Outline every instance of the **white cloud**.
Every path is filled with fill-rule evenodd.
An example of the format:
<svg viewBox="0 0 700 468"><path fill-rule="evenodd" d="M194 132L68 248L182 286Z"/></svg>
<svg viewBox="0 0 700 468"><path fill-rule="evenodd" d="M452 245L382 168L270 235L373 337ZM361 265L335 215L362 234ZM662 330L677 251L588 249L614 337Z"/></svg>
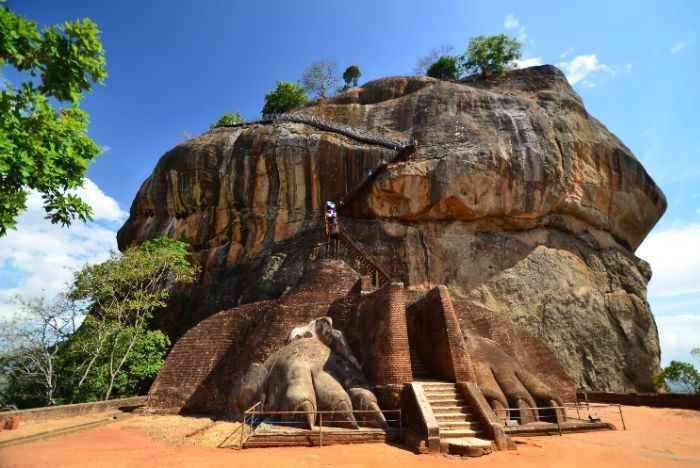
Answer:
<svg viewBox="0 0 700 468"><path fill-rule="evenodd" d="M700 315L688 314L682 314L684 315L656 317L656 321L659 333L659 338L662 350L662 366L667 365L671 360L690 361L692 359L689 354L691 349L700 346Z"/></svg>
<svg viewBox="0 0 700 468"><path fill-rule="evenodd" d="M520 27L520 24L517 18L512 14L507 14L504 24L505 29L509 30L518 28L518 40L523 43L527 42L528 36L524 27Z"/></svg>
<svg viewBox="0 0 700 468"><path fill-rule="evenodd" d="M28 209L19 217L17 230L8 232L6 236L0 240L0 319L6 318L18 308L10 302L18 295L29 296L45 295L49 299L62 290L72 277L72 272L84 264L102 261L107 258L109 251L116 248L116 227L126 218L126 213L120 209L116 201L104 193L91 180L86 180L85 187L75 191L93 208L95 221L85 224L78 222L67 228L52 224L44 218L45 214L40 195L33 192L28 198Z"/></svg>
<svg viewBox="0 0 700 468"><path fill-rule="evenodd" d="M579 82L588 87L593 87L595 84L591 78L601 72L613 77L616 73L614 69L607 65L600 63L596 54L591 55L579 55L575 57L570 61L559 62L558 67L562 69L570 83L574 85Z"/></svg>
<svg viewBox="0 0 700 468"><path fill-rule="evenodd" d="M84 186L76 190L75 193L93 208L93 217L96 221L101 220L117 222L125 220L128 214L119 207L117 201L105 194L95 183L86 178Z"/></svg>
<svg viewBox="0 0 700 468"><path fill-rule="evenodd" d="M111 153L112 149L111 147L107 145L104 145L100 147L101 149L103 154Z"/></svg>
<svg viewBox="0 0 700 468"><path fill-rule="evenodd" d="M678 53L688 45L689 45L689 41L679 41L670 49L670 53L674 55Z"/></svg>
<svg viewBox="0 0 700 468"><path fill-rule="evenodd" d="M571 47L566 50L567 51L562 52L559 56L560 59L564 59L565 58L575 50Z"/></svg>
<svg viewBox="0 0 700 468"><path fill-rule="evenodd" d="M505 21L504 26L507 29L511 29L516 28L519 26L519 22L516 17L512 14L508 14Z"/></svg>
<svg viewBox="0 0 700 468"><path fill-rule="evenodd" d="M671 228L650 234L638 249L636 254L651 264L653 275L649 285L649 296L668 297L700 293L700 224L691 224L678 228Z"/></svg>
<svg viewBox="0 0 700 468"><path fill-rule="evenodd" d="M525 68L534 66L538 66L543 64L543 59L540 57L533 57L524 59L520 60L517 60L516 63L517 68Z"/></svg>
<svg viewBox="0 0 700 468"><path fill-rule="evenodd" d="M632 72L633 66L631 63L627 63L625 66L625 73L630 73Z"/></svg>

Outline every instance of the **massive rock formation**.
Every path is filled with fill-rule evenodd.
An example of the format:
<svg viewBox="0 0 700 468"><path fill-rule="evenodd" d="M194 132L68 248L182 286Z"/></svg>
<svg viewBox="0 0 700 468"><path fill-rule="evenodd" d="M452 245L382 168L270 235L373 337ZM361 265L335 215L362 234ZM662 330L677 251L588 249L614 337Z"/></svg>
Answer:
<svg viewBox="0 0 700 468"><path fill-rule="evenodd" d="M575 385L604 390L647 389L659 362L658 334L646 297L646 285L651 275L650 266L633 253L665 210L665 197L627 147L585 111L582 101L556 67L544 66L510 72L507 77L493 81L448 82L422 77L380 79L335 97L314 102L298 112L415 143L412 153L393 163L339 212L345 229L411 290L421 293L441 283L450 289L460 320L469 320L467 310L477 310L518 324L545 342L561 361ZM161 233L192 241L203 271L199 280L177 306L161 317L163 327L176 336L214 312L245 303L280 297L299 281L305 261L319 255L323 238L321 208L324 200L337 198L360 182L378 162L394 160L396 150L302 123L279 121L214 130L181 144L162 157L151 176L144 183L131 208L131 216L119 233L120 248Z"/></svg>

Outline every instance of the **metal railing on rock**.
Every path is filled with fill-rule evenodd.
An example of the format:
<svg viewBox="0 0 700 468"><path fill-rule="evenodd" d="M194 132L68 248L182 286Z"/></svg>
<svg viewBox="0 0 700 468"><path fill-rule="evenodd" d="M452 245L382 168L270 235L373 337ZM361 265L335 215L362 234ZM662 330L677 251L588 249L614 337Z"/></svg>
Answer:
<svg viewBox="0 0 700 468"><path fill-rule="evenodd" d="M269 114L264 116L260 119L245 121L238 123L227 125L223 125L220 127L240 127L257 124L267 124L280 121L285 122L291 122L307 124L323 130L341 134L359 141L385 147L396 150L400 150L410 145L409 139L399 140L392 138L375 134L366 130L355 127L339 122L327 120L313 115L298 113L280 113L278 114Z"/></svg>

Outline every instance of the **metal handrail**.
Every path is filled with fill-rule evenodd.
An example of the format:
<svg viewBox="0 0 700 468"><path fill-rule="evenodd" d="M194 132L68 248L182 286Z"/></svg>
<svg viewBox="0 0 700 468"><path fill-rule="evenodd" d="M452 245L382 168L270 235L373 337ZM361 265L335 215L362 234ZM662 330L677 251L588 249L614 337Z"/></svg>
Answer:
<svg viewBox="0 0 700 468"><path fill-rule="evenodd" d="M368 252L360 245L355 241L345 228L340 224L338 224L338 232L342 240L344 241L352 247L351 251L354 250L369 263L374 270L380 275L387 284L394 280L389 272L381 263L381 262Z"/></svg>
<svg viewBox="0 0 700 468"><path fill-rule="evenodd" d="M338 411L325 410L317 411L256 411L253 409L262 403L258 403L243 413L243 427L248 416L251 416L251 430L247 437L244 437L244 430L242 430L239 445L239 449L243 448L245 442L252 436L254 431L253 426L256 415L262 416L285 415L298 415L313 414L319 416L318 432L319 442L319 446L323 446L323 415L332 415L342 413ZM398 414L398 418L394 419L386 420L386 422L398 422L398 432L402 431L402 409L390 410L383 410L379 409L380 413L385 414L389 414L394 413ZM359 414L366 413L375 413L375 410L350 410L341 412L343 413ZM278 424L286 423L291 424L296 423L296 421L282 421L273 423ZM356 420L356 422L377 422L380 420ZM342 422L340 421L330 421L326 420L326 423L333 422Z"/></svg>
<svg viewBox="0 0 700 468"><path fill-rule="evenodd" d="M321 129L339 133L357 140L386 147L392 149L398 150L402 149L410 144L408 139L398 140L377 135L362 129L348 125L343 123L326 120L313 115L298 113L281 113L277 114L268 114L259 119L250 120L228 125L220 126L232 128L258 124L264 124L273 123L276 121L285 121L308 124Z"/></svg>
<svg viewBox="0 0 700 468"><path fill-rule="evenodd" d="M575 409L577 412L577 419L581 420L579 410L583 408L588 409L591 407L617 407L618 409L623 428L626 432L626 426L623 414L621 404L601 404L581 405L577 403L565 403L561 406L532 407L520 408L499 408L494 410L495 415L500 418L498 413L503 412L508 412L508 419L523 419L522 416L513 417L510 413L514 411L520 412L522 409L537 410L555 410L555 416L559 434L562 435L561 421L560 414L557 410L563 410L566 417L566 409ZM546 416L538 416L538 419L549 418Z"/></svg>

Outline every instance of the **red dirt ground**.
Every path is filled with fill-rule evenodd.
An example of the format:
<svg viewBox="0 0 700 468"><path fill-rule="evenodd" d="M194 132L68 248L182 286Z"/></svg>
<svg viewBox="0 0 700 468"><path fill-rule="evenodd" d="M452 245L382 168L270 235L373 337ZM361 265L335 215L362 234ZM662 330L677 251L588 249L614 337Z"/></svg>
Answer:
<svg viewBox="0 0 700 468"><path fill-rule="evenodd" d="M661 409L642 407L623 407L628 430L609 431L517 439L518 451L497 452L477 459L465 459L436 455L416 455L401 448L380 444L350 445L338 445L319 448L282 448L237 450L212 448L193 445L170 445L152 440L142 429L123 427L124 423L117 423L106 427L35 442L0 449L0 467L27 467L97 466L104 467L165 466L210 467L221 466L281 466L326 467L341 466L374 467L391 465L404 467L454 466L468 462L470 466L488 465L492 467L535 466L578 467L638 467L687 466L700 464L700 411Z"/></svg>

